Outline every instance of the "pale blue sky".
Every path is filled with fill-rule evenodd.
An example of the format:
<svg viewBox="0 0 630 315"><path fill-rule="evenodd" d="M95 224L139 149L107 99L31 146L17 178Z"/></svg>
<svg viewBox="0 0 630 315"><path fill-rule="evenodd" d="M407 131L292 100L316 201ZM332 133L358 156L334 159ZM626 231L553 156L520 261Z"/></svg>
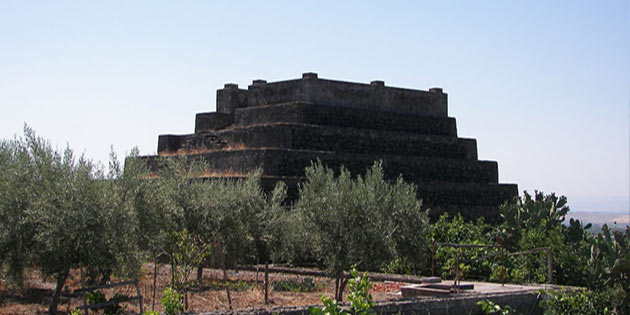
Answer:
<svg viewBox="0 0 630 315"><path fill-rule="evenodd" d="M215 91L229 81L245 87L254 79L281 80L301 77L301 72L316 71L323 78L363 82L380 79L388 85L422 89L438 86L449 94L449 115L457 119L459 136L477 138L480 159L499 161L500 182L519 183L519 190L539 190L567 195L573 211L608 211L629 212L630 27L628 1L309 1L265 1L251 2L215 1L0 1L0 138L8 138L20 133L25 122L61 148L66 144L94 159L106 161L110 144L122 155L137 145L143 154L155 153L159 133L193 133L195 113L215 110Z"/></svg>

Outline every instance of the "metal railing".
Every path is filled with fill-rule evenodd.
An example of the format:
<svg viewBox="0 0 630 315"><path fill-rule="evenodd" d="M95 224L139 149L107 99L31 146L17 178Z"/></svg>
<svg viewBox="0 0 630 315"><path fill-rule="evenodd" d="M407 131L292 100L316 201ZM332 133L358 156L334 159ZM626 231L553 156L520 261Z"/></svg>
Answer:
<svg viewBox="0 0 630 315"><path fill-rule="evenodd" d="M500 248L499 252L487 254L474 260L465 260L465 262L481 261L482 260L499 255L502 255L501 269L501 284L505 285L505 261L506 257L531 254L542 251L547 251L547 279L548 283L552 283L553 279L553 264L552 247L541 247L518 252L506 253L505 248L500 240L497 239L499 245L487 245L467 244L463 244L443 242L432 242L431 255L431 266L432 276L435 276L435 259L436 247L453 247L459 249L455 257L455 261L454 272L455 276L454 285L457 289L460 283L460 273L459 266L462 254L461 251L462 248Z"/></svg>

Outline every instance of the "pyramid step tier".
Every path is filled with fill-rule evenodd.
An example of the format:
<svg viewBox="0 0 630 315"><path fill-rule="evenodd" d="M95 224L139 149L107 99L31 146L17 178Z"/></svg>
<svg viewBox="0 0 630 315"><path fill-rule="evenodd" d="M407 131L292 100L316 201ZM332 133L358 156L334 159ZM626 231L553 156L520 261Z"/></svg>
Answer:
<svg viewBox="0 0 630 315"><path fill-rule="evenodd" d="M196 115L195 133L208 132L225 128L233 122L235 128L242 128L255 125L283 123L299 123L325 126L348 127L365 129L412 132L422 134L448 136L457 137L456 120L450 117L417 116L405 114L367 110L295 102L283 104L235 109L235 116L221 113L200 113Z"/></svg>
<svg viewBox="0 0 630 315"><path fill-rule="evenodd" d="M386 176L390 179L394 179L403 174L404 180L419 181L442 181L488 183L496 183L498 180L497 163L493 161L471 161L467 160L408 157L393 155L351 154L339 152L274 149L251 149L208 152L190 155L191 159L202 159L208 162L208 171L216 173L227 172L238 174L247 174L259 168L263 170L263 175L278 176L304 176L304 168L319 159L322 163L335 170L339 170L343 166L353 174L362 174L378 160L382 160Z"/></svg>
<svg viewBox="0 0 630 315"><path fill-rule="evenodd" d="M429 215L434 222L441 214L446 213L453 215L461 213L465 219L474 220L480 217L484 217L488 222L497 222L500 220L499 209L501 205L512 200L517 194L518 188L516 184L493 184L471 183L466 184L437 182L427 182L423 183L415 183L418 189L417 194L422 201L422 209L429 209ZM289 200L298 200L298 183L304 182L304 178L286 177L263 177L261 181L261 185L265 191L271 191L278 181L283 181L289 188Z"/></svg>
<svg viewBox="0 0 630 315"><path fill-rule="evenodd" d="M379 131L353 128L327 127L313 125L282 123L271 125L261 125L238 129L185 135L160 135L158 153L208 151L241 148L275 148L330 151L360 153L385 154L477 160L477 153L476 140L443 136L424 135L405 132Z"/></svg>

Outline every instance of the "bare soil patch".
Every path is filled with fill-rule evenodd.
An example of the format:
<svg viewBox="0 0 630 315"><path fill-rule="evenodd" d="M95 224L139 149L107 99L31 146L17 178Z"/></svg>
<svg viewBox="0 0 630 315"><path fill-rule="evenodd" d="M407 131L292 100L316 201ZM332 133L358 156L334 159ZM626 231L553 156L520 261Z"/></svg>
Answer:
<svg viewBox="0 0 630 315"><path fill-rule="evenodd" d="M270 308L278 306L321 305L320 295L332 297L334 288L334 280L326 277L307 276L277 273L270 273L269 305L264 304L263 282L264 274L262 270L258 273L251 271L238 271L230 270L229 275L233 309L254 308ZM42 279L37 272L31 272L28 276L24 289L18 292L7 287L6 283L0 282L0 314L41 314L46 313L54 288L54 279ZM222 272L216 269L204 269L202 282L200 286L191 290L188 297L190 311L196 312L229 309ZM159 265L155 301L153 299L152 285L153 281L153 264L147 264L143 267L140 279L140 290L144 300L144 310L162 311L161 299L163 290L170 284L171 274L169 265ZM74 290L81 288L79 272L74 269L66 284L58 309L60 313L67 314L83 304L82 295L75 294ZM273 291L273 283L280 280L302 282L306 278L310 278L317 286L316 291L306 293L277 291ZM381 301L398 299L400 283L382 282L375 282L371 292L376 301ZM109 299L117 293L132 296L136 295L135 286L127 286L101 290ZM122 304L128 314L140 311L136 301Z"/></svg>

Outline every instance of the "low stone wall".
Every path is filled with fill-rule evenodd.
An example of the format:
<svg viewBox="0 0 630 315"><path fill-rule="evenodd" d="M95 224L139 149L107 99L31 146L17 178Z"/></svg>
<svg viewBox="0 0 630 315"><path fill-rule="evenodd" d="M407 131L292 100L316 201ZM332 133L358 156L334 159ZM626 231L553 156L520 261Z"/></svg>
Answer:
<svg viewBox="0 0 630 315"><path fill-rule="evenodd" d="M388 315L391 314L424 314L439 315L458 314L464 315L473 314L483 314L477 301L488 300L500 305L508 305L521 314L542 314L542 310L538 306L539 297L536 292L528 291L504 293L482 294L436 298L412 299L378 303L374 310L378 314ZM218 311L203 313L199 313L205 315L212 315L235 314L243 315L247 314L268 315L276 314L291 315L297 315L308 314L308 306L302 306L300 307L279 307L268 309L249 309L230 311Z"/></svg>

